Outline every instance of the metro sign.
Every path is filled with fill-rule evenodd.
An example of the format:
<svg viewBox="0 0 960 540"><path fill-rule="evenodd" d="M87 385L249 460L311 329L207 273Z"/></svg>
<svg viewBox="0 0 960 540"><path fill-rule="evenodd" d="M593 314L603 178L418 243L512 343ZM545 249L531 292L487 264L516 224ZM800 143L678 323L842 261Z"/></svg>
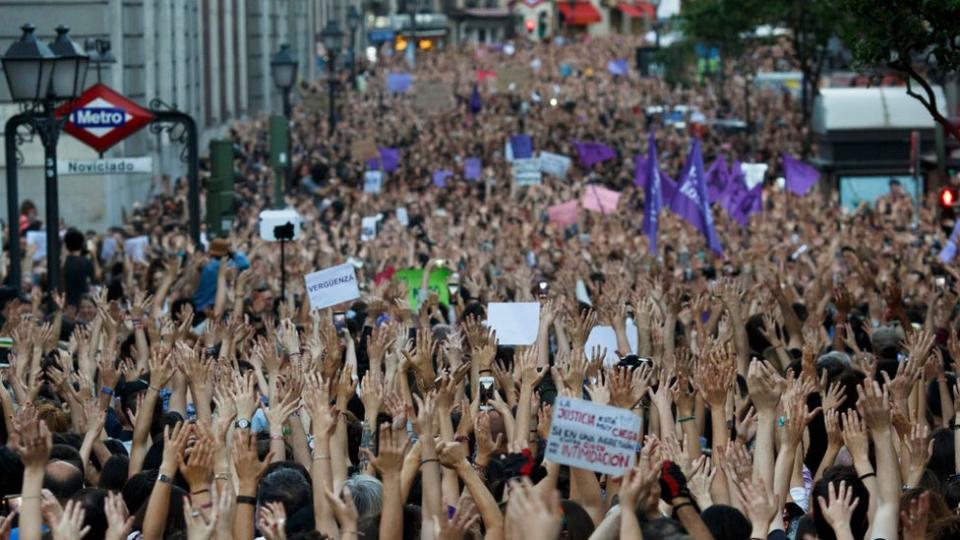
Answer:
<svg viewBox="0 0 960 540"><path fill-rule="evenodd" d="M103 84L96 84L88 89L76 99L61 106L56 112L58 117L68 116L63 130L101 153L105 151L150 123L155 118L152 113Z"/></svg>

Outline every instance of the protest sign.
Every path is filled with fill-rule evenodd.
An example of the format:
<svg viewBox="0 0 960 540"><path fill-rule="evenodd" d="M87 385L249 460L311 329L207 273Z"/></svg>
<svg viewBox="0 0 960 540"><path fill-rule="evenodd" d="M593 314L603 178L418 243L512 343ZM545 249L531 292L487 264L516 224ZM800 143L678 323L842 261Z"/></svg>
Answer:
<svg viewBox="0 0 960 540"><path fill-rule="evenodd" d="M487 326L495 330L500 345L532 345L536 340L539 328L540 306L539 302L524 302L522 303L489 303L487 309Z"/></svg>
<svg viewBox="0 0 960 540"><path fill-rule="evenodd" d="M413 76L409 73L398 73L392 72L387 75L387 91L393 93L403 93L407 92L413 82Z"/></svg>
<svg viewBox="0 0 960 540"><path fill-rule="evenodd" d="M364 193L380 193L382 188L383 172L378 170L369 171L369 170L364 173Z"/></svg>
<svg viewBox="0 0 960 540"><path fill-rule="evenodd" d="M308 93L302 97L301 104L305 110L311 113L325 113L328 109L329 103L327 93Z"/></svg>
<svg viewBox="0 0 960 540"><path fill-rule="evenodd" d="M545 152L540 152L540 167L542 172L560 178L565 178L572 163L571 159L565 155Z"/></svg>
<svg viewBox="0 0 960 540"><path fill-rule="evenodd" d="M360 234L362 242L366 242L375 238L377 233L377 225L380 220L379 214L374 216L366 216L361 219L361 229Z"/></svg>
<svg viewBox="0 0 960 540"><path fill-rule="evenodd" d="M405 227L409 226L409 218L407 209L404 207L398 207L396 210L396 217L398 221L401 225Z"/></svg>
<svg viewBox="0 0 960 540"><path fill-rule="evenodd" d="M587 186L582 196L581 201L584 207L589 210L599 212L603 214L610 214L616 211L620 196L620 193L596 184L592 184Z"/></svg>
<svg viewBox="0 0 960 540"><path fill-rule="evenodd" d="M305 275L305 284L310 303L311 309L315 310L324 308L359 298L360 294L353 264L349 262Z"/></svg>
<svg viewBox="0 0 960 540"><path fill-rule="evenodd" d="M438 80L428 80L430 81L417 82L413 105L420 113L443 112L453 107L453 90L451 84L447 82Z"/></svg>
<svg viewBox="0 0 960 540"><path fill-rule="evenodd" d="M591 331L584 346L585 355L590 358L594 347L607 350L603 360L604 366L611 366L615 365L619 362L620 358L617 354L618 344L615 331L612 326L595 326ZM627 341L630 347L630 351L619 351L623 353L636 353L637 349L638 335L638 330L632 319L627 319L626 324Z"/></svg>
<svg viewBox="0 0 960 540"><path fill-rule="evenodd" d="M465 180L473 181L480 180L482 173L482 164L480 158L474 157L469 157L464 160L463 171Z"/></svg>
<svg viewBox="0 0 960 540"><path fill-rule="evenodd" d="M26 238L27 246L35 246L36 249L33 255L33 261L38 261L42 259L46 256L46 231L27 231Z"/></svg>
<svg viewBox="0 0 960 540"><path fill-rule="evenodd" d="M740 166L745 176L744 181L748 189L751 189L755 186L763 182L768 166L766 163L742 163Z"/></svg>
<svg viewBox="0 0 960 540"><path fill-rule="evenodd" d="M107 262L111 260L116 252L118 247L117 239L111 235L103 238L100 253L100 258L102 262Z"/></svg>
<svg viewBox="0 0 960 540"><path fill-rule="evenodd" d="M510 92L525 93L529 89L531 81L531 70L525 66L515 66L511 67L506 67L501 69L496 72L496 90L499 92Z"/></svg>
<svg viewBox="0 0 960 540"><path fill-rule="evenodd" d="M417 296L417 292L421 285L423 270L419 268L409 268L400 270L394 273L394 278L404 283L408 292L408 299L411 309L417 310L419 306L419 302ZM447 281L453 271L447 268L434 268L430 273L428 280L428 289L430 293L437 293L440 303L449 305L449 290L447 287Z"/></svg>
<svg viewBox="0 0 960 540"><path fill-rule="evenodd" d="M542 174L540 170L540 160L536 158L528 158L524 159L514 159L512 163L513 178L517 186L521 186L538 185L542 183Z"/></svg>
<svg viewBox="0 0 960 540"><path fill-rule="evenodd" d="M547 209L550 222L565 227L571 226L578 221L578 215L579 201L575 199L569 201L551 206Z"/></svg>
<svg viewBox="0 0 960 540"><path fill-rule="evenodd" d="M628 410L568 397L557 397L553 406L553 415L544 458L551 462L619 477L634 466L640 433L640 418Z"/></svg>
<svg viewBox="0 0 960 540"><path fill-rule="evenodd" d="M129 255L134 262L141 263L146 263L146 250L149 240L148 236L139 236L132 238L126 239L123 244L125 254Z"/></svg>
<svg viewBox="0 0 960 540"><path fill-rule="evenodd" d="M380 154L373 140L368 138L356 140L351 146L350 151L353 159L363 162L378 159Z"/></svg>

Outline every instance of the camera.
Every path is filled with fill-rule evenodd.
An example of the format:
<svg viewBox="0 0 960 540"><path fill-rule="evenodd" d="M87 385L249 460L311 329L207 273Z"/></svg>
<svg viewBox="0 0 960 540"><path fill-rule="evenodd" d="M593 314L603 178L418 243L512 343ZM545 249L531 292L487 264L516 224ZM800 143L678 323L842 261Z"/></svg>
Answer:
<svg viewBox="0 0 960 540"><path fill-rule="evenodd" d="M259 215L259 230L260 238L267 241L293 241L299 239L303 221L303 219L294 209L286 209L282 210L268 210L262 211Z"/></svg>

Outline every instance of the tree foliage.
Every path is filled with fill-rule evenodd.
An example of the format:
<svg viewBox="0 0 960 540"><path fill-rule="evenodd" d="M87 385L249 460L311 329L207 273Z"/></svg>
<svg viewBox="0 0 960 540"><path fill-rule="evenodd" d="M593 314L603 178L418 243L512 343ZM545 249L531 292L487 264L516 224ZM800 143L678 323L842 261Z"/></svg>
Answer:
<svg viewBox="0 0 960 540"><path fill-rule="evenodd" d="M840 4L845 13L846 21L843 31L844 40L852 52L857 68L864 72L880 69L891 69L903 74L907 81L907 93L921 102L934 118L949 133L960 141L960 129L952 124L940 111L931 81L944 74L955 72L960 66L960 0L840 0Z"/></svg>

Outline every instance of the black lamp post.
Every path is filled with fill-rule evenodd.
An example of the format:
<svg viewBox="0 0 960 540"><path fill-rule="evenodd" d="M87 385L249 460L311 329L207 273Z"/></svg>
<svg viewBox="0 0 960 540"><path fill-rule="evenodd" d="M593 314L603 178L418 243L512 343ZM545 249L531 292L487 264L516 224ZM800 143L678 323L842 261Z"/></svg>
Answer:
<svg viewBox="0 0 960 540"><path fill-rule="evenodd" d="M361 16L355 5L350 5L346 18L348 28L350 32L350 38L349 55L351 71L351 79L355 78L356 54L356 33L359 27Z"/></svg>
<svg viewBox="0 0 960 540"><path fill-rule="evenodd" d="M328 54L328 91L329 105L328 118L329 130L328 134L332 136L335 131L336 118L335 117L335 67L336 57L341 50L344 34L334 19L330 19L321 33L323 42Z"/></svg>
<svg viewBox="0 0 960 540"><path fill-rule="evenodd" d="M34 33L35 27L29 23L23 25L21 38L12 44L1 58L12 100L26 106L27 111L8 120L25 123L39 136L44 148L45 204L48 287L50 291L60 290L60 254L57 161L56 149L59 135L66 118L56 118L55 111L57 103L74 99L84 91L89 57L68 35L69 28L60 25L56 30L57 36L48 46L38 41ZM18 289L22 278L20 267L18 227L12 222L10 228L12 276ZM16 215L17 193L7 193L11 215ZM8 169L17 165L7 162Z"/></svg>
<svg viewBox="0 0 960 540"><path fill-rule="evenodd" d="M290 106L290 93L296 81L298 66L298 62L291 52L289 44L282 44L279 50L271 59L270 65L271 69L271 76L274 83L278 90L280 90L283 102L283 114L289 119L291 111Z"/></svg>

